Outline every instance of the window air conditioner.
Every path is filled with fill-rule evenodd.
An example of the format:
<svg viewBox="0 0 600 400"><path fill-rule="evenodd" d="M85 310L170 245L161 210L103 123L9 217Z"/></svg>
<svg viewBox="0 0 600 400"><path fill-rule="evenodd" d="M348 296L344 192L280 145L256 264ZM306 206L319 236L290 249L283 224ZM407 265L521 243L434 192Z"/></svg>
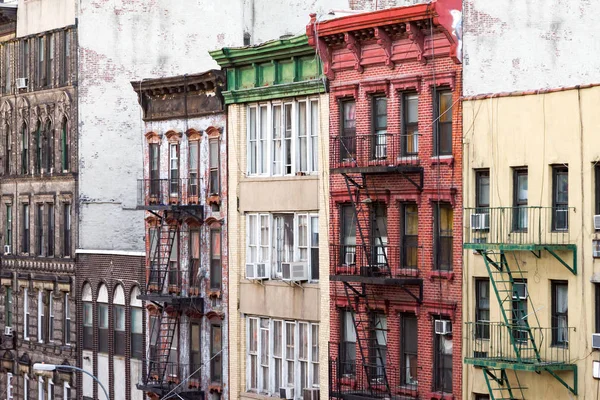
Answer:
<svg viewBox="0 0 600 400"><path fill-rule="evenodd" d="M9 245L4 245L4 255L10 255L11 253L11 246Z"/></svg>
<svg viewBox="0 0 600 400"><path fill-rule="evenodd" d="M435 320L435 334L440 335L447 335L452 333L452 329L451 322L447 320Z"/></svg>
<svg viewBox="0 0 600 400"><path fill-rule="evenodd" d="M522 282L517 282L513 283L513 299L517 299L522 300L526 299L528 295L527 286L527 284Z"/></svg>
<svg viewBox="0 0 600 400"><path fill-rule="evenodd" d="M474 230L484 230L489 229L489 214L487 213L476 213L471 215L471 229Z"/></svg>
<svg viewBox="0 0 600 400"><path fill-rule="evenodd" d="M7 336L12 336L13 334L13 328L9 326L6 326L4 331L4 335Z"/></svg>
<svg viewBox="0 0 600 400"><path fill-rule="evenodd" d="M593 240L592 243L592 253L594 258L600 258L600 240Z"/></svg>
<svg viewBox="0 0 600 400"><path fill-rule="evenodd" d="M596 230L600 230L600 215L594 215L593 222L595 231Z"/></svg>
<svg viewBox="0 0 600 400"><path fill-rule="evenodd" d="M280 398L285 399L289 399L293 400L294 398L294 388L292 387L283 387L281 388L280 389Z"/></svg>
<svg viewBox="0 0 600 400"><path fill-rule="evenodd" d="M22 89L27 88L28 84L28 79L26 78L17 78L16 81L16 88L18 89Z"/></svg>
<svg viewBox="0 0 600 400"><path fill-rule="evenodd" d="M250 280L256 279L255 276L255 264L253 263L247 263L246 266L246 278Z"/></svg>
<svg viewBox="0 0 600 400"><path fill-rule="evenodd" d="M320 400L320 389L318 388L312 388L308 389L304 389L303 392L303 399L306 400Z"/></svg>
<svg viewBox="0 0 600 400"><path fill-rule="evenodd" d="M285 281L308 281L309 279L308 262L293 262L291 263L282 263L282 270L283 274L282 279Z"/></svg>
<svg viewBox="0 0 600 400"><path fill-rule="evenodd" d="M348 266L356 264L355 263L355 253L351 252L347 252L346 251L345 256L344 264Z"/></svg>
<svg viewBox="0 0 600 400"><path fill-rule="evenodd" d="M600 349L600 335L599 333L595 333L593 334L592 335L592 348L595 349Z"/></svg>
<svg viewBox="0 0 600 400"><path fill-rule="evenodd" d="M269 278L269 270L268 266L270 265L268 261L267 262L255 263L246 263L246 278L250 280L263 280Z"/></svg>

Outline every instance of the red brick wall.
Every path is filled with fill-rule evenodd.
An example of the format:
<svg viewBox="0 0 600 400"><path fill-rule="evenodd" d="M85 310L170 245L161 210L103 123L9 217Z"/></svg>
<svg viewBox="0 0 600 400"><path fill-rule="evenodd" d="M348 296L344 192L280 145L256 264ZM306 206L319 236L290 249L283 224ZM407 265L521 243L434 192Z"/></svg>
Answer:
<svg viewBox="0 0 600 400"><path fill-rule="evenodd" d="M336 62L348 54L346 49L333 50L335 77L331 82L330 109L330 136L338 135L340 131L339 93L335 88L341 85L358 84L358 97L356 101L356 132L358 136L371 134L371 95L365 92L364 82L392 80L412 76L421 76L419 99L419 164L424 168L424 186L422 192L399 173L380 174L367 179L370 198L387 203L388 242L391 246L400 244L400 204L410 201L418 205L419 276L423 278L424 294L423 304L419 305L405 292L397 286L370 285L371 296L369 302L372 307L386 312L388 324L388 366L400 366L400 312L414 312L418 319L418 352L419 356L418 389L420 398L439 398L439 393L433 393L434 317L439 315L450 318L453 324L453 395L456 400L461 398L462 361L461 351L462 203L462 123L460 98L462 91L461 67L447 56L447 41L433 60L430 56L426 65L419 62L411 54L411 59L402 59L393 70L381 63L365 67L362 74L354 69L335 68ZM433 89L435 87L453 87L453 156L438 162L433 156ZM453 206L453 267L451 273L441 273L433 271L433 208L437 200ZM341 174L332 174L330 179L331 187L331 245L340 244L340 204L349 200L344 179ZM331 342L340 342L340 307L348 306L342 283L331 282ZM401 128L401 91L397 91L393 84L388 84L388 134L398 135ZM392 48L405 49L409 39L405 37L396 42ZM366 214L358 218L363 227L367 229ZM338 144L332 139L330 145L332 149ZM364 302L358 308L364 313ZM363 189L361 199L367 198ZM402 56L395 52L393 59ZM356 359L360 362L361 357L358 353ZM436 42L444 40L438 36ZM336 163L332 155L331 164ZM418 175L411 176L418 181Z"/></svg>

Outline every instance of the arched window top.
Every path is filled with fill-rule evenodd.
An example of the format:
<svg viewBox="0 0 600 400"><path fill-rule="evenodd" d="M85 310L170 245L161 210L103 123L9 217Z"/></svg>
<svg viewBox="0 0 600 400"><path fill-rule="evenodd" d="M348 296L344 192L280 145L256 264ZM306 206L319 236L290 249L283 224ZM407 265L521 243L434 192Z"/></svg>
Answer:
<svg viewBox="0 0 600 400"><path fill-rule="evenodd" d="M189 141L201 140L201 132L193 128L191 128L186 131L186 136L187 136Z"/></svg>
<svg viewBox="0 0 600 400"><path fill-rule="evenodd" d="M131 291L130 298L130 305L133 307L142 307L142 301L138 299L138 296L140 296L140 291L138 287L134 286Z"/></svg>
<svg viewBox="0 0 600 400"><path fill-rule="evenodd" d="M161 138L159 134L155 132L151 131L145 134L146 140L151 144L160 144L161 140Z"/></svg>
<svg viewBox="0 0 600 400"><path fill-rule="evenodd" d="M209 126L205 131L208 137L211 138L219 138L220 136L220 130L217 128L213 126Z"/></svg>
<svg viewBox="0 0 600 400"><path fill-rule="evenodd" d="M177 132L173 130L169 130L169 131L165 133L165 137L166 136L169 143L178 143L180 142L182 137L182 133L181 132Z"/></svg>
<svg viewBox="0 0 600 400"><path fill-rule="evenodd" d="M123 288L123 286L119 284L115 288L113 296L113 304L120 305L125 305L125 296Z"/></svg>
<svg viewBox="0 0 600 400"><path fill-rule="evenodd" d="M105 284L100 284L98 292L97 302L106 303L108 303L108 293L107 288Z"/></svg>
<svg viewBox="0 0 600 400"><path fill-rule="evenodd" d="M87 283L85 283L82 289L82 301L92 301L92 291L91 286Z"/></svg>

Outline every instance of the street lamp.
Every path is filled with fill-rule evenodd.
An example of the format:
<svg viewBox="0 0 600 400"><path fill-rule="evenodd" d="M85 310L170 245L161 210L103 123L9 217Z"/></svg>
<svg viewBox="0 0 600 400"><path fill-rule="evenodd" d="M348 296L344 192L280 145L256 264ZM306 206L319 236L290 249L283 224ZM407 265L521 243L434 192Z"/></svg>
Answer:
<svg viewBox="0 0 600 400"><path fill-rule="evenodd" d="M110 398L107 391L99 379L87 371L83 369L74 366L66 365L59 365L40 363L35 363L33 366L33 370L42 371L53 371L57 369L70 369L74 370L79 371L86 374L96 381L100 386L104 392L107 400L110 400Z"/></svg>

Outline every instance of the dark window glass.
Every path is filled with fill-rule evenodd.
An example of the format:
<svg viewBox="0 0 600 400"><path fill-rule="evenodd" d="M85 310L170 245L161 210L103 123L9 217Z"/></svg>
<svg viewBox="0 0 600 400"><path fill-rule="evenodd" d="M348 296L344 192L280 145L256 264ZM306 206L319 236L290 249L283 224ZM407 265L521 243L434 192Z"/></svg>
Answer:
<svg viewBox="0 0 600 400"><path fill-rule="evenodd" d="M568 168L562 166L558 167L553 167L553 203L552 226L554 231L561 231L568 230Z"/></svg>
<svg viewBox="0 0 600 400"><path fill-rule="evenodd" d="M65 117L63 120L61 134L61 157L62 171L69 171L69 161L70 157L69 152L68 126L67 120Z"/></svg>
<svg viewBox="0 0 600 400"><path fill-rule="evenodd" d="M4 174L9 176L10 172L11 160L11 150L12 146L11 141L11 132L10 127L7 122L4 127L5 142L4 145Z"/></svg>
<svg viewBox="0 0 600 400"><path fill-rule="evenodd" d="M354 325L354 313L349 310L343 310L340 312L341 324L341 336L340 359L340 373L344 376L354 376L356 373L356 331Z"/></svg>
<svg viewBox="0 0 600 400"><path fill-rule="evenodd" d="M418 208L416 204L404 204L402 207L402 241L401 256L402 268L418 269Z"/></svg>
<svg viewBox="0 0 600 400"><path fill-rule="evenodd" d="M513 231L526 231L528 226L528 214L527 210L528 200L528 174L527 169L514 169L513 204Z"/></svg>
<svg viewBox="0 0 600 400"><path fill-rule="evenodd" d="M104 353L108 353L109 348L108 343L109 319L109 315L108 304L98 303L98 351Z"/></svg>
<svg viewBox="0 0 600 400"><path fill-rule="evenodd" d="M83 349L88 350L93 350L93 306L91 302L83 302Z"/></svg>
<svg viewBox="0 0 600 400"><path fill-rule="evenodd" d="M342 122L341 127L339 146L340 161L355 160L356 158L356 102L352 100L341 101L341 118Z"/></svg>
<svg viewBox="0 0 600 400"><path fill-rule="evenodd" d="M434 349L435 353L434 362L434 391L441 392L452 393L452 355L453 349L452 340L453 340L451 335L444 335L434 334Z"/></svg>
<svg viewBox="0 0 600 400"><path fill-rule="evenodd" d="M595 291L595 333L600 333L600 284L596 283L595 285L594 283Z"/></svg>
<svg viewBox="0 0 600 400"><path fill-rule="evenodd" d="M387 98L382 96L378 96L372 98L372 109L371 113L373 133L372 144L371 142L372 150L371 159L385 159L387 155Z"/></svg>
<svg viewBox="0 0 600 400"><path fill-rule="evenodd" d="M149 145L150 174L150 196L158 196L160 188L160 173L159 169L160 151L159 153L160 148L158 144L154 143Z"/></svg>
<svg viewBox="0 0 600 400"><path fill-rule="evenodd" d="M211 358L210 367L211 382L215 382L220 383L222 378L222 357L221 353L222 345L222 330L220 325L211 325L211 349L210 354Z"/></svg>
<svg viewBox="0 0 600 400"><path fill-rule="evenodd" d="M23 223L23 227L22 231L23 235L22 240L22 249L21 249L23 253L29 253L30 231L30 225L29 204L23 204L22 219Z"/></svg>
<svg viewBox="0 0 600 400"><path fill-rule="evenodd" d="M341 261L340 259L342 265L355 265L356 245L356 218L355 211L352 205L346 204L341 206L340 210L341 212L341 224L342 222L341 231Z"/></svg>
<svg viewBox="0 0 600 400"><path fill-rule="evenodd" d="M5 241L5 245L11 246L12 247L12 205L8 204L6 206L6 226ZM15 250L11 249L11 252Z"/></svg>
<svg viewBox="0 0 600 400"><path fill-rule="evenodd" d="M209 190L211 194L220 194L219 163L219 139L210 139L209 144L209 164L210 169L209 186Z"/></svg>
<svg viewBox="0 0 600 400"><path fill-rule="evenodd" d="M113 324L114 322L113 331L113 338L114 354L124 356L126 347L125 326L125 307L121 305L113 305Z"/></svg>
<svg viewBox="0 0 600 400"><path fill-rule="evenodd" d="M452 92L445 90L438 90L436 97L436 103L434 109L434 155L452 155Z"/></svg>
<svg viewBox="0 0 600 400"><path fill-rule="evenodd" d="M192 383L198 385L201 378L201 372L196 370L201 368L202 364L201 353L201 325L199 321L192 321L190 327L190 370Z"/></svg>
<svg viewBox="0 0 600 400"><path fill-rule="evenodd" d="M525 341L529 339L528 320L528 304L527 281L523 279L515 279L513 284L512 307L513 335L514 339L520 341Z"/></svg>
<svg viewBox="0 0 600 400"><path fill-rule="evenodd" d="M443 203L436 203L433 205L434 209L434 228L435 260L434 269L441 270L452 270L453 242L453 211L451 205Z"/></svg>
<svg viewBox="0 0 600 400"><path fill-rule="evenodd" d="M476 338L489 339L490 337L490 327L489 323L490 319L490 284L489 279L475 279L476 299L475 311L476 321Z"/></svg>
<svg viewBox="0 0 600 400"><path fill-rule="evenodd" d="M26 125L24 124L22 125L21 146L21 173L24 175L28 174L29 170L29 133Z"/></svg>
<svg viewBox="0 0 600 400"><path fill-rule="evenodd" d="M189 196L195 197L199 196L199 154L200 140L189 141L188 177L189 175ZM150 169L151 179L158 179L158 144L150 144L150 153L151 167ZM154 195L156 193L152 192L150 193Z"/></svg>
<svg viewBox="0 0 600 400"><path fill-rule="evenodd" d="M13 296L12 289L10 286L6 286L5 301L5 326L8 327L12 327L13 313L13 306L12 308L13 300Z"/></svg>
<svg viewBox="0 0 600 400"><path fill-rule="evenodd" d="M43 230L44 232L43 225L44 225L43 218L43 205L38 203L36 211L36 222L35 220L36 228L36 255L43 255Z"/></svg>
<svg viewBox="0 0 600 400"><path fill-rule="evenodd" d="M55 225L54 207L51 203L46 205L47 211L47 231L48 231L46 255L52 257L50 256L54 256L54 247Z"/></svg>
<svg viewBox="0 0 600 400"><path fill-rule="evenodd" d="M192 229L190 232L190 295L195 296L199 295L200 277L199 279L200 257L200 231L197 229Z"/></svg>
<svg viewBox="0 0 600 400"><path fill-rule="evenodd" d="M64 204L63 207L63 256L68 257L71 255L71 204Z"/></svg>
<svg viewBox="0 0 600 400"><path fill-rule="evenodd" d="M480 170L476 172L476 206L478 209L477 213L487 212L490 204L490 191L489 170Z"/></svg>
<svg viewBox="0 0 600 400"><path fill-rule="evenodd" d="M553 281L551 285L552 287L552 345L559 345L563 346L568 344L568 284L564 281Z"/></svg>
<svg viewBox="0 0 600 400"><path fill-rule="evenodd" d="M220 288L221 286L222 275L221 254L222 247L221 246L221 229L211 229L211 253L210 276L210 284L211 288Z"/></svg>
<svg viewBox="0 0 600 400"><path fill-rule="evenodd" d="M371 361L372 368L371 375L371 379L377 379L378 382L384 379L386 375L387 355L387 316L381 313L372 313L370 316L370 338L372 346L369 350L369 354Z"/></svg>
<svg viewBox="0 0 600 400"><path fill-rule="evenodd" d="M407 314L403 314L401 317L401 364L400 368L401 372L401 384L406 385L417 385L418 379L418 323L415 315Z"/></svg>
<svg viewBox="0 0 600 400"><path fill-rule="evenodd" d="M418 135L419 137L418 128L418 94L403 94L402 117L403 128L402 147L402 155L405 156L414 155L418 153Z"/></svg>
<svg viewBox="0 0 600 400"><path fill-rule="evenodd" d="M132 358L142 359L144 354L143 341L143 318L142 309L138 307L130 307L131 315L131 354Z"/></svg>
<svg viewBox="0 0 600 400"><path fill-rule="evenodd" d="M371 262L370 264L376 268L382 268L389 271L388 252L387 213L387 209L384 203L377 202L372 205L371 211L372 215L371 220L371 239L372 247Z"/></svg>

